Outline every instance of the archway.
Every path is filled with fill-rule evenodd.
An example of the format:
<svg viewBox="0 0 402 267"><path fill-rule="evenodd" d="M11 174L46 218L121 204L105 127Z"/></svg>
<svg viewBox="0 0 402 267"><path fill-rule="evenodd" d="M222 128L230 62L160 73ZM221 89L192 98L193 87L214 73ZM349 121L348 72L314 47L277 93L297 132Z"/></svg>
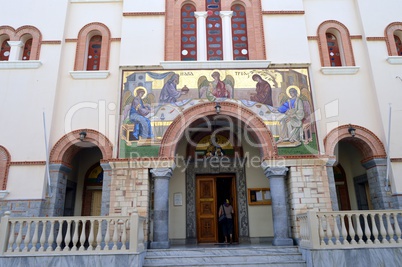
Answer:
<svg viewBox="0 0 402 267"><path fill-rule="evenodd" d="M86 182L89 177L88 172L93 166L97 164L101 167L100 171L103 171L103 180L100 186L102 191L101 200L97 201L101 206L92 208L97 209L101 208L101 215L107 215L109 212L108 208L110 195L109 188L111 178L109 170L111 169L107 162L112 156L113 147L110 141L103 135L95 130L87 129L78 129L63 136L55 145L51 151L50 156L50 178L52 193L47 200L48 203L41 213L46 216L63 216L82 215L88 212L87 207L83 203L83 192ZM85 138L80 139L80 133L85 132Z"/></svg>
<svg viewBox="0 0 402 267"><path fill-rule="evenodd" d="M356 125L343 125L331 131L325 138L324 141L325 150L327 155L336 157L336 162L342 165L348 182L348 190L351 201L351 209L383 209L392 207L393 203L392 199L385 190L386 176L385 178L386 168L386 152L382 143L374 133L364 127ZM335 185L334 172L330 172L329 179L335 189ZM348 130L351 126L356 129L354 137L351 135ZM338 209L337 204L333 209ZM331 197L336 199L336 195Z"/></svg>

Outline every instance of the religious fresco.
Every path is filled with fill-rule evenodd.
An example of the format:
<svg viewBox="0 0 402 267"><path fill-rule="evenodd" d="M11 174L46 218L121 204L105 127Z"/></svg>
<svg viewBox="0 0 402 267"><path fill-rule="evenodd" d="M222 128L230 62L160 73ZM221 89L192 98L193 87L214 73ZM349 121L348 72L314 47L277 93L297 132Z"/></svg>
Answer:
<svg viewBox="0 0 402 267"><path fill-rule="evenodd" d="M121 110L119 154L121 158L126 158L142 156L158 156L159 146L164 134L172 122L186 109L207 101L215 102L230 101L246 107L251 110L264 121L273 135L280 155L317 154L318 147L313 115L313 106L307 68L298 69L247 69L243 70L235 69L155 71L123 71Z"/></svg>

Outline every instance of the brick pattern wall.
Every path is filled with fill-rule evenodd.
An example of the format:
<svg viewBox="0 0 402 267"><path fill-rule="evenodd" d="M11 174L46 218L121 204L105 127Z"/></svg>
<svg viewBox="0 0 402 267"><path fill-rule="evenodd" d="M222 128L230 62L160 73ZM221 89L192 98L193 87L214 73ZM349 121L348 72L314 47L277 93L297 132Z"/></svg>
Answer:
<svg viewBox="0 0 402 267"><path fill-rule="evenodd" d="M330 192L326 168L325 164L318 163L313 165L301 166L293 166L289 168L289 178L287 181L288 192L289 196L288 201L289 201L291 226L292 232L292 237L299 238L298 233L299 231L296 219L296 215L306 212L307 210L326 211L332 211Z"/></svg>

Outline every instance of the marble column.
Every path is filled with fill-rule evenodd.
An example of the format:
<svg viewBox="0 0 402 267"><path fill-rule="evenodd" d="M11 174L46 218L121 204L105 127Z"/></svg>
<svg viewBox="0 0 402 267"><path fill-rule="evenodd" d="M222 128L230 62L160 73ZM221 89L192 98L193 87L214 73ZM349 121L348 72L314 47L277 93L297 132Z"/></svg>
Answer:
<svg viewBox="0 0 402 267"><path fill-rule="evenodd" d="M206 11L202 11L198 12L194 12L194 16L196 17L197 23L197 61L207 61L207 50L206 29L206 19L208 15Z"/></svg>
<svg viewBox="0 0 402 267"><path fill-rule="evenodd" d="M102 163L100 164L103 170L103 174L102 193L102 197L101 212L101 216L107 216L109 215L110 205L110 187L112 178L111 173L111 167L109 163L108 162L106 163Z"/></svg>
<svg viewBox="0 0 402 267"><path fill-rule="evenodd" d="M220 11L220 16L222 20L222 29L223 49L223 60L228 61L234 60L233 59L233 49L232 30L232 26L231 19L233 15L233 11Z"/></svg>
<svg viewBox="0 0 402 267"><path fill-rule="evenodd" d="M330 195L332 206L333 211L339 211L338 199L337 198L335 179L333 169L334 163L335 165L336 159L334 158L329 158L326 164L326 167L328 179L330 194Z"/></svg>
<svg viewBox="0 0 402 267"><path fill-rule="evenodd" d="M169 201L169 180L172 175L173 171L171 168L156 168L151 170L151 173L154 180L154 211L153 240L150 245L151 249L164 249L170 247L169 235L168 231L169 227L168 223L169 215L168 217Z"/></svg>
<svg viewBox="0 0 402 267"><path fill-rule="evenodd" d="M274 239L271 245L278 246L293 246L293 240L289 236L289 218L288 214L287 205L285 185L285 178L288 168L284 167L264 167L264 173L270 182L270 188L272 200L273 225L274 231Z"/></svg>

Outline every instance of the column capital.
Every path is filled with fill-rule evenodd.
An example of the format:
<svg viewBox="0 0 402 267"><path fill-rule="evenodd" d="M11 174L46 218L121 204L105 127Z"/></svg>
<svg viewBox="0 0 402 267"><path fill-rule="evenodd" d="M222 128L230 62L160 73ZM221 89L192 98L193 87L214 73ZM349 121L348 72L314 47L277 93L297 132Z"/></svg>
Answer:
<svg viewBox="0 0 402 267"><path fill-rule="evenodd" d="M233 15L233 11L220 11L220 15L222 17L220 18L227 17L231 18Z"/></svg>
<svg viewBox="0 0 402 267"><path fill-rule="evenodd" d="M385 158L375 158L362 162L362 166L367 170L377 166L386 166L387 164L387 159Z"/></svg>
<svg viewBox="0 0 402 267"><path fill-rule="evenodd" d="M206 18L208 15L207 11L196 11L198 12L194 12L194 16L197 18L204 17L202 18Z"/></svg>
<svg viewBox="0 0 402 267"><path fill-rule="evenodd" d="M173 169L171 168L154 168L150 170L151 173L153 178L168 178L168 179L172 176L173 172Z"/></svg>
<svg viewBox="0 0 402 267"><path fill-rule="evenodd" d="M23 47L24 43L21 41L7 41L7 42L10 46L14 46Z"/></svg>
<svg viewBox="0 0 402 267"><path fill-rule="evenodd" d="M287 172L289 169L286 167L267 167L262 166L264 170L264 173L267 178L271 178L275 176L285 176Z"/></svg>

